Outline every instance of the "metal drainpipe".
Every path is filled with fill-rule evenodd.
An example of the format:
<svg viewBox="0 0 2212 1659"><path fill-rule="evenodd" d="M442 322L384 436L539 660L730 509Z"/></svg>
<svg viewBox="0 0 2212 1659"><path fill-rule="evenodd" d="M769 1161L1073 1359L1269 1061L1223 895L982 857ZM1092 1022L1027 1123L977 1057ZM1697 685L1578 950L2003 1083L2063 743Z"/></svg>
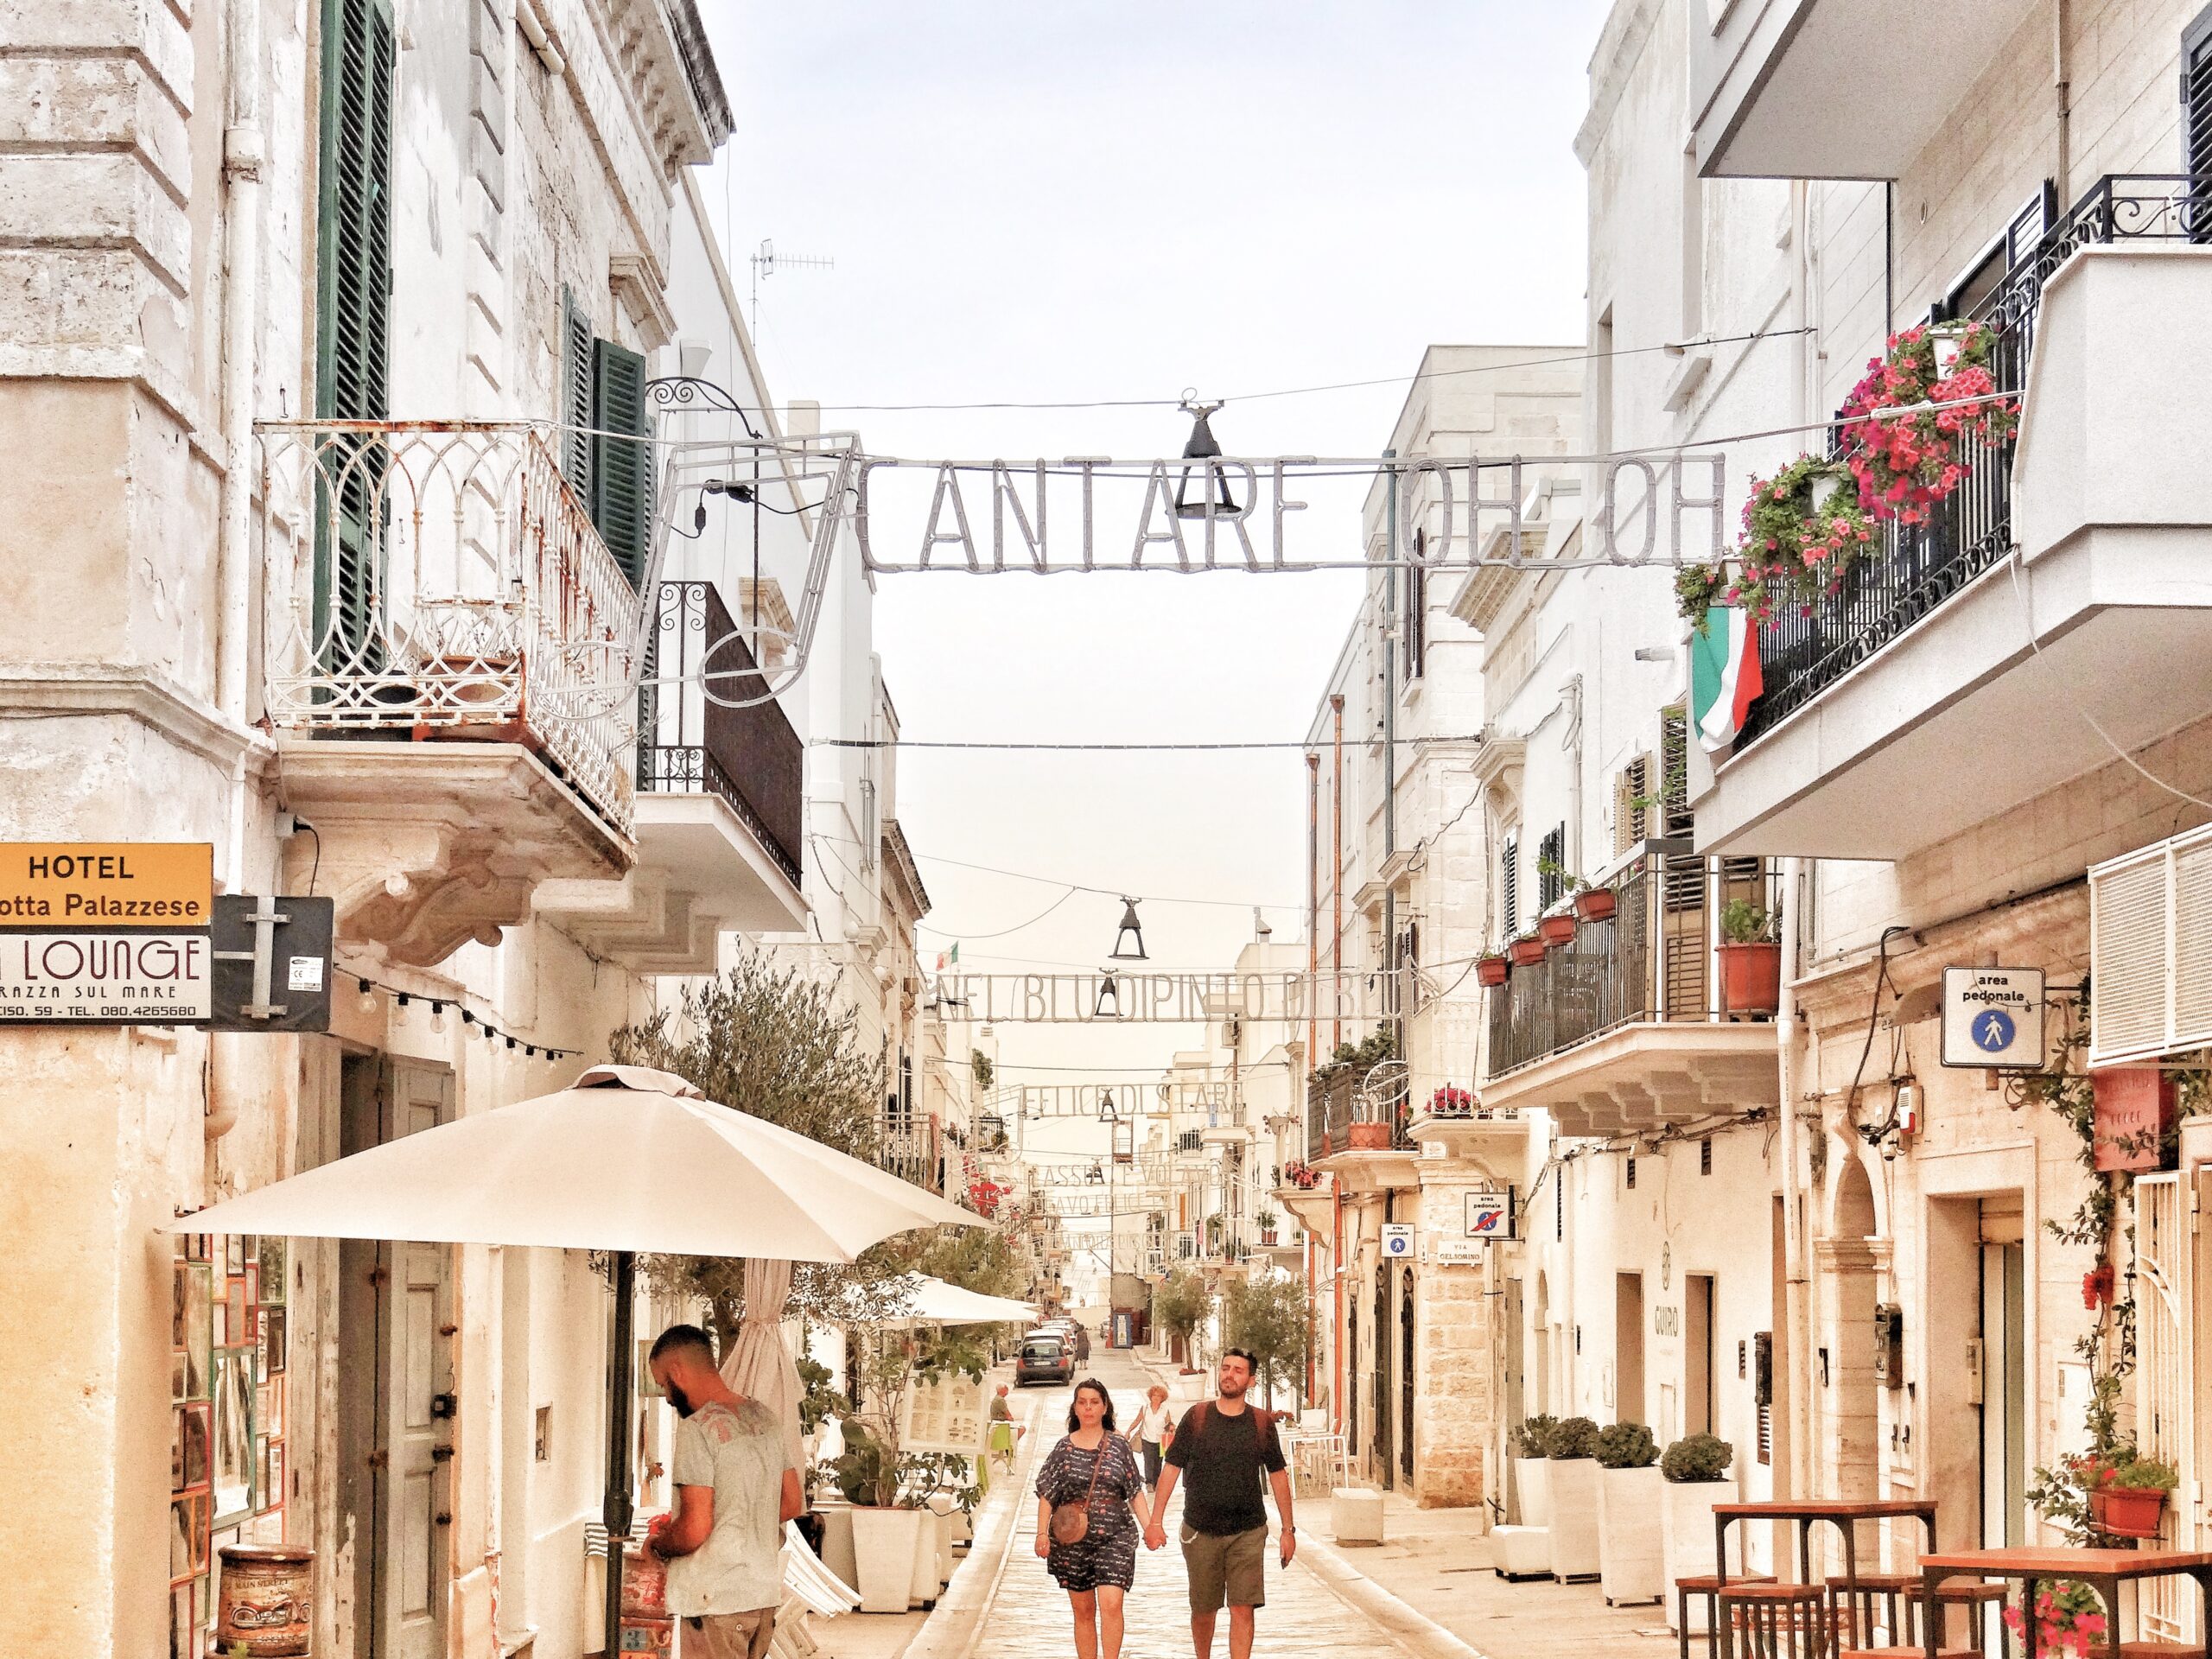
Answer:
<svg viewBox="0 0 2212 1659"><path fill-rule="evenodd" d="M250 550L252 485L255 336L258 293L260 190L264 142L260 123L261 22L259 0L232 0L226 11L225 74L228 122L223 137L222 169L225 185L220 393L226 465L220 486L218 558L217 702L225 718L241 728L247 724L252 590ZM232 893L246 887L244 867L248 787L242 755L232 777L226 886Z"/></svg>
<svg viewBox="0 0 2212 1659"><path fill-rule="evenodd" d="M1781 913L1782 981L1777 1017L1781 1119L1779 1142L1784 1173L1785 1308L1789 1335L1791 1496L1809 1496L1812 1427L1810 1347L1804 1196L1799 1179L1802 1130L1797 1098L1798 1046L1802 1029L1792 983L1799 969L1798 928L1800 860L1791 858L1783 861Z"/></svg>
<svg viewBox="0 0 2212 1659"><path fill-rule="evenodd" d="M1333 717L1332 806L1332 1053L1342 1044L1341 984L1343 925L1343 734L1344 696L1338 692L1329 698Z"/></svg>
<svg viewBox="0 0 2212 1659"><path fill-rule="evenodd" d="M1397 590L1399 474L1394 466L1387 472L1384 603L1381 625L1383 748L1382 809L1385 864L1395 853L1395 629L1399 626ZM1384 959L1392 991L1390 1022L1395 1052L1402 1063L1405 1056L1405 1027L1400 1001L1395 883L1386 884L1384 897ZM1393 446L1382 452L1386 461L1395 460L1397 453Z"/></svg>

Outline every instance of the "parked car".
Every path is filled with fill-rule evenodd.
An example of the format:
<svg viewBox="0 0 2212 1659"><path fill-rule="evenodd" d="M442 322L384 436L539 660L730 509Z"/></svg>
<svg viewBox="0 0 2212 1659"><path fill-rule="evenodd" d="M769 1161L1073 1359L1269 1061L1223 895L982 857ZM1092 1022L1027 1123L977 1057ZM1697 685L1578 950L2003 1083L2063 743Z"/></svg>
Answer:
<svg viewBox="0 0 2212 1659"><path fill-rule="evenodd" d="M1018 1387L1033 1382L1071 1381L1073 1370L1072 1344L1056 1334L1033 1332L1025 1338L1015 1364L1014 1384Z"/></svg>

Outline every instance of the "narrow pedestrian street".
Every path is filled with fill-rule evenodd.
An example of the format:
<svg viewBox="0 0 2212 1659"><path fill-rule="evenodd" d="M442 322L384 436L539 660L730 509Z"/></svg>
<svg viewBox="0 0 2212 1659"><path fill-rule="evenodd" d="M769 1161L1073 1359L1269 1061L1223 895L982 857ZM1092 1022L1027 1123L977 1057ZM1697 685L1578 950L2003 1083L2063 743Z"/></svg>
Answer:
<svg viewBox="0 0 2212 1659"><path fill-rule="evenodd" d="M971 1556L956 1583L975 1597L972 1608L956 1593L949 1595L909 1652L912 1659L1031 1659L1073 1650L1069 1601L1034 1554L1034 1476L1064 1431L1071 1387L1024 1390L1014 1395L1016 1421L1028 1421L1012 1480L994 1486ZM1389 1639L1379 1627L1332 1592L1306 1560L1281 1568L1271 1542L1266 1605L1259 1614L1255 1653L1286 1659L1339 1655ZM1177 1659L1191 1651L1187 1581L1175 1535L1182 1507L1179 1492L1170 1503L1167 1548L1139 1554L1135 1585L1126 1603L1125 1659ZM1125 1427L1141 1405L1154 1375L1127 1352L1099 1349L1081 1370L1104 1382L1112 1392L1117 1421ZM1229 1622L1224 1613L1218 1622L1215 1652L1226 1659Z"/></svg>

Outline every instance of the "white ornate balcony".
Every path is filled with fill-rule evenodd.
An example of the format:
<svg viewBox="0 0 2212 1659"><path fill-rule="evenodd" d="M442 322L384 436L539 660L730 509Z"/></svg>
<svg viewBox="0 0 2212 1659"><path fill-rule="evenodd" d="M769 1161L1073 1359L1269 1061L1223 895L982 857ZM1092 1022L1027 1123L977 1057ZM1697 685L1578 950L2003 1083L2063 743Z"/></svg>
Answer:
<svg viewBox="0 0 2212 1659"><path fill-rule="evenodd" d="M405 962L427 964L528 916L532 891L549 879L618 879L631 868L635 694L643 617L639 598L558 468L543 429L524 423L329 422L263 423L267 711L281 745L286 801L316 832L324 882L337 893L340 934Z"/></svg>

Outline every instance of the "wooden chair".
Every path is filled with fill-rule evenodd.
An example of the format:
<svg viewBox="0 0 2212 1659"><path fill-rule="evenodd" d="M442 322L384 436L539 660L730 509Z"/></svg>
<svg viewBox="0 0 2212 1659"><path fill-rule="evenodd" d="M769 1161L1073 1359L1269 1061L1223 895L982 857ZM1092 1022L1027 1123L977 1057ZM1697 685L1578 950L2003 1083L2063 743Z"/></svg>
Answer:
<svg viewBox="0 0 2212 1659"><path fill-rule="evenodd" d="M1998 1638L1999 1659L2012 1659L2011 1632L2000 1617L2005 1597L2005 1584L1961 1579L1947 1580L1937 1588L1937 1601L1944 1610L1962 1606L1967 1611L1967 1647L1977 1655L1986 1655L1990 1609L1995 1608L2000 1616L1994 1622Z"/></svg>
<svg viewBox="0 0 2212 1659"><path fill-rule="evenodd" d="M1716 1592L1718 1622L1722 1630L1722 1659L1827 1659L1830 1649L1825 1589L1823 1586L1776 1582L1753 1583L1732 1580Z"/></svg>
<svg viewBox="0 0 2212 1659"><path fill-rule="evenodd" d="M1676 1627L1678 1635L1679 1659L1689 1659L1689 1610L1693 1596L1702 1598L1707 1624L1706 1634L1709 1659L1720 1659L1720 1640L1716 1595L1721 1586L1717 1574L1681 1577L1675 1581L1677 1603ZM1740 1575L1729 1580L1730 1585L1772 1583L1771 1575Z"/></svg>
<svg viewBox="0 0 2212 1659"><path fill-rule="evenodd" d="M1826 1580L1830 1625L1839 1646L1855 1651L1872 1651L1876 1629L1881 1630L1891 1644L1907 1645L1919 1636L1914 1614L1923 1586L1919 1574L1860 1573L1853 1577L1835 1574Z"/></svg>
<svg viewBox="0 0 2212 1659"><path fill-rule="evenodd" d="M2122 1659L2205 1659L2206 1649L2202 1644L2193 1645L2155 1640L2122 1641L2120 1647Z"/></svg>

